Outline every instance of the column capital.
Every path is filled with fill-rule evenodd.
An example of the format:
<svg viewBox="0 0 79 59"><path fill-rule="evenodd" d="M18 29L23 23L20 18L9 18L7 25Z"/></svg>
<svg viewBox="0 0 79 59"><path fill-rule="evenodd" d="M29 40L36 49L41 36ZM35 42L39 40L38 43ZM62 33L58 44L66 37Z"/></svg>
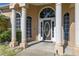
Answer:
<svg viewBox="0 0 79 59"><path fill-rule="evenodd" d="M61 3L56 3L56 6L59 5L63 4Z"/></svg>
<svg viewBox="0 0 79 59"><path fill-rule="evenodd" d="M21 8L23 13L24 10L26 13L26 8L24 7Z"/></svg>
<svg viewBox="0 0 79 59"><path fill-rule="evenodd" d="M24 3L20 3L20 7L25 7L27 5Z"/></svg>
<svg viewBox="0 0 79 59"><path fill-rule="evenodd" d="M15 4L16 3L10 3L9 7L10 9L14 8Z"/></svg>
<svg viewBox="0 0 79 59"><path fill-rule="evenodd" d="M9 9L12 11L13 10L17 10L14 8Z"/></svg>

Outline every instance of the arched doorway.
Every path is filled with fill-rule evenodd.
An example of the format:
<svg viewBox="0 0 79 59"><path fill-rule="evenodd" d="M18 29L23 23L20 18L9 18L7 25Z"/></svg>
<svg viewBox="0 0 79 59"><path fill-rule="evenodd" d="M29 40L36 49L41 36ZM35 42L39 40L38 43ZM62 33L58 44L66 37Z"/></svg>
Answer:
<svg viewBox="0 0 79 59"><path fill-rule="evenodd" d="M47 41L54 41L54 34L55 30L54 32L55 24L55 12L52 8L48 7L41 10L43 11L40 12L39 19L39 30L40 36L39 40L42 41L40 40Z"/></svg>

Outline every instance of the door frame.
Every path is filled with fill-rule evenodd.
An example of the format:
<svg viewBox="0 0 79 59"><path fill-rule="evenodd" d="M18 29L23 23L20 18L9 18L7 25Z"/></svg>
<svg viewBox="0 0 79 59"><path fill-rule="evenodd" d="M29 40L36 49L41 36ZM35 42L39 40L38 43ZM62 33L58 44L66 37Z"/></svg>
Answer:
<svg viewBox="0 0 79 59"><path fill-rule="evenodd" d="M41 37L41 30L40 29L41 29L41 22L43 22L43 20L51 20L51 40L45 40L45 41L52 41L52 42L55 41L55 35L54 35L54 37L52 37L52 21L54 21L54 25L56 25L56 20L55 20L55 17L52 18L39 18L39 21L38 21L38 41L43 41L43 36ZM54 34L55 34L55 26L54 26ZM45 32L43 31L43 32ZM42 34L43 35L43 33Z"/></svg>

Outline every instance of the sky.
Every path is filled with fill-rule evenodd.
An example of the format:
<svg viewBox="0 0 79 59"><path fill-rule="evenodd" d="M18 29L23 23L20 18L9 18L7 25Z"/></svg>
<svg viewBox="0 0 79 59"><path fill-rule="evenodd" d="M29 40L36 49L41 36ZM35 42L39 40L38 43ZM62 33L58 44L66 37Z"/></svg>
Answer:
<svg viewBox="0 0 79 59"><path fill-rule="evenodd" d="M6 6L10 3L0 3L0 7Z"/></svg>

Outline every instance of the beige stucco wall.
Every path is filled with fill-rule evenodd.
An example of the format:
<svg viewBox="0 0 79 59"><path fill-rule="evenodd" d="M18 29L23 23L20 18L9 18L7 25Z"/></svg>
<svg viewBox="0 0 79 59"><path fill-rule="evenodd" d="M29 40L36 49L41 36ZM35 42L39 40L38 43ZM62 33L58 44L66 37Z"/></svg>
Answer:
<svg viewBox="0 0 79 59"><path fill-rule="evenodd" d="M71 46L75 46L75 10L73 6L70 10L70 34L69 38L70 40L69 45Z"/></svg>
<svg viewBox="0 0 79 59"><path fill-rule="evenodd" d="M68 45L72 47L75 46L75 21L74 23L75 19L75 8L74 10L75 6L74 4L69 4L71 5L67 4L63 4L62 8L63 6L63 12L62 10L63 14L61 15L64 16L64 15L67 11L70 15L70 27L69 34L69 38ZM63 21L64 20L62 16L62 20Z"/></svg>

